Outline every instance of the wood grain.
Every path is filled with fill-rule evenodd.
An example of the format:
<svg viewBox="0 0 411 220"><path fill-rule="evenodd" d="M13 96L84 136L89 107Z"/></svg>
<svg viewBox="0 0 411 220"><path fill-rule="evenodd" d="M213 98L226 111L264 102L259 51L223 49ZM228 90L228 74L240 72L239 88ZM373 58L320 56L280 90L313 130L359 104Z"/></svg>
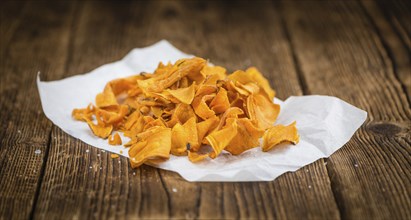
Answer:
<svg viewBox="0 0 411 220"><path fill-rule="evenodd" d="M47 78L47 74L62 70L66 56L67 34L67 28L71 19L72 8L63 3L46 3L37 3L30 2L27 6L21 5L32 9L23 11L21 15L17 15L19 21L8 25L5 32L7 36L1 36L1 81L0 85L1 103L0 162L0 219L29 219L41 180L44 162L47 158L47 147L52 124L47 120L42 112L35 82L38 70L44 73L42 77Z"/></svg>
<svg viewBox="0 0 411 220"><path fill-rule="evenodd" d="M0 219L118 219L141 218L214 219L406 219L410 215L411 164L410 41L410 3L406 1L319 2L315 1L284 2L182 1L0 1L0 116ZM150 45L164 38L183 51L207 58L215 64L225 66L230 70L243 69L251 65L257 66L270 81L279 98L284 99L292 95L321 94L337 96L367 111L369 116L365 124L343 148L329 158L319 160L293 173L287 173L271 182L237 183L189 183L175 173L145 166L132 170L126 158L112 159L109 153L94 148L68 135L46 119L42 112L35 82L36 72L41 71L42 80L57 80L69 76L87 72L106 63L119 60L133 48Z"/></svg>
<svg viewBox="0 0 411 220"><path fill-rule="evenodd" d="M287 174L272 183L190 183L182 179L178 174L145 166L135 170L130 169L127 160L121 159L121 166L106 153L81 143L55 128L52 133L52 142L44 178L35 212L36 219L63 215L69 218L110 218L114 217L173 218L294 218L303 215L313 218L323 217L334 218L339 216L323 161L319 161L294 174ZM108 5L89 2L83 6L79 15L79 24L75 29L71 60L67 73L72 74L81 73L104 63L121 58L131 48L151 44L165 38L184 51L211 59L216 64L227 66L232 70L239 68L245 68L252 64L260 67L272 81L280 96L284 97L301 94L298 78L295 72L291 52L281 25L280 18L270 2L255 6L249 12L250 20L242 17L242 12L248 9L246 5L235 5L236 9L229 16L224 13L232 4L217 4L163 2L144 5L140 3L128 3L116 4L114 8ZM243 48L230 40L240 35L248 42ZM64 170L60 174L56 174L56 170ZM269 31L264 30L266 26L270 26ZM273 19L276 25L270 25ZM97 24L106 24L103 28ZM279 52L283 56L274 56ZM255 41L256 37L264 40ZM114 18L123 17L121 21ZM142 17L148 20L139 21ZM93 38L97 33L98 39Z"/></svg>
<svg viewBox="0 0 411 220"><path fill-rule="evenodd" d="M410 193L411 185L410 181L411 177L409 166L411 162L410 131L410 123L411 113L406 95L403 91L400 83L395 75L388 52L384 46L384 40L378 33L383 24L371 20L373 15L378 12L365 12L362 6L356 2L340 2L324 3L320 7L312 2L293 3L287 2L284 5L287 26L293 30L292 40L310 91L316 94L325 94L337 96L365 110L369 113L368 119L365 125L346 146L330 157L327 165L331 179L332 186L342 218L355 219L405 219L411 215L410 211L411 203ZM388 30L384 30L384 36L393 36ZM368 10L375 10L375 6L370 5Z"/></svg>
<svg viewBox="0 0 411 220"><path fill-rule="evenodd" d="M411 19L411 3L404 1L395 1L388 5L386 2L376 2L378 3L363 1L363 3L366 9L366 13L370 16L370 22L374 27L381 40L381 44L386 52L393 69L393 71L406 94L408 98L408 103L411 103L411 71L409 67L411 66L411 26L409 22Z"/></svg>

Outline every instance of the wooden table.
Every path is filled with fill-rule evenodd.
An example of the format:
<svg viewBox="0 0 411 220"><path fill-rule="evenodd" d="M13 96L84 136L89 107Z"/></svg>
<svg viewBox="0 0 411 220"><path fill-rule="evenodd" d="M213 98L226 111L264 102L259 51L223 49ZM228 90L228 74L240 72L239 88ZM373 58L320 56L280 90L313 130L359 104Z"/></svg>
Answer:
<svg viewBox="0 0 411 220"><path fill-rule="evenodd" d="M215 1L210 2L182 1L145 2L135 1L104 2L100 1L1 1L0 68L1 74L0 127L0 219L48 219L65 218L69 219L144 218L239 218L262 219L266 218L289 219L409 219L411 215L411 115L410 100L411 94L410 35L411 7L410 2L393 1L275 2L238 3ZM234 183L190 183L181 178L178 174L146 166L132 170L126 158L112 159L109 153L101 151L71 137L50 122L42 112L35 81L39 70L43 80L58 80L70 76L87 72L101 65L120 59L133 48L150 45L164 38L184 51L206 58L231 70L240 69L253 65L262 70L281 99L294 95L320 94L336 96L367 111L369 116L366 122L347 144L329 158L319 160L293 173L287 173L272 182Z"/></svg>

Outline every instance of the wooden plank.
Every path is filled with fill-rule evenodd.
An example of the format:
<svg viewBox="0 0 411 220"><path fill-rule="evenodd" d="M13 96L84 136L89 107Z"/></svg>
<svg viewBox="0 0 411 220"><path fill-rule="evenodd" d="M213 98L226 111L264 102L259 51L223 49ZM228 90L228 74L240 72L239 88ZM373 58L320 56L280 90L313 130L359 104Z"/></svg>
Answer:
<svg viewBox="0 0 411 220"><path fill-rule="evenodd" d="M411 198L411 171L408 166L411 162L410 132L409 134L411 113L408 101L399 81L395 76L387 51L383 49L381 39L361 6L356 2L284 2L286 21L287 26L294 31L291 35L292 43L295 47L299 61L310 91L315 94L323 94L337 96L365 110L369 113L368 119L365 124L347 145L329 158L327 167L329 171L332 186L342 218L349 219L406 219L410 216ZM410 69L409 65L403 68Z"/></svg>
<svg viewBox="0 0 411 220"><path fill-rule="evenodd" d="M377 3L380 9L386 18L388 22L390 22L393 27L399 36L401 36L401 40L406 46L409 51L411 47L411 26L409 22L410 21L411 3L408 1L402 0L398 0L390 2L378 0Z"/></svg>
<svg viewBox="0 0 411 220"><path fill-rule="evenodd" d="M394 1L389 4L385 2L363 1L363 5L365 6L368 16L370 16L370 22L374 27L381 40L382 45L386 51L389 58L392 64L393 71L401 84L407 95L409 104L411 101L411 71L409 67L411 60L411 26L409 22L411 19L411 2Z"/></svg>
<svg viewBox="0 0 411 220"><path fill-rule="evenodd" d="M21 16L25 14L25 10L27 10L27 2L13 1L2 1L0 4L0 46L1 44L0 51L0 58L1 56L0 62L3 62L5 58L3 56L9 42L13 35L15 31L19 26L21 20Z"/></svg>
<svg viewBox="0 0 411 220"><path fill-rule="evenodd" d="M0 107L1 121L0 142L0 219L26 219L30 217L44 166L44 162L47 157L47 148L52 125L46 118L41 110L36 84L37 71L41 71L44 79L50 72L61 71L65 68L62 64L66 58L67 31L73 11L71 5L60 3L30 2L27 6L32 10L25 10L21 16L15 16L19 20L12 24L13 20L9 16L6 29L7 36L2 36L2 52L1 70L0 92L1 96ZM8 5L1 9L8 12ZM16 12L19 10L13 7L9 9ZM7 13L3 16L13 15L13 13Z"/></svg>
<svg viewBox="0 0 411 220"><path fill-rule="evenodd" d="M34 217L39 218L64 216L68 218L147 218L287 218L323 218L339 219L339 214L332 193L326 169L322 160L308 166L294 173L287 173L274 182L254 183L190 183L184 180L177 174L145 166L132 170L125 158L111 159L109 154L91 147L67 135L58 128L54 128L48 161ZM216 64L227 66L232 70L253 65L258 66L271 81L281 98L302 94L294 67L293 61L287 38L282 29L278 13L268 1L263 5L253 5L197 2L166 2L143 3L123 2L114 4L105 2L87 2L80 13L67 70L69 75L85 72L105 63L121 58L131 48L149 45L164 38L169 40L184 51L211 59ZM236 8L230 13L226 13L232 6ZM240 38L245 41L232 40Z"/></svg>

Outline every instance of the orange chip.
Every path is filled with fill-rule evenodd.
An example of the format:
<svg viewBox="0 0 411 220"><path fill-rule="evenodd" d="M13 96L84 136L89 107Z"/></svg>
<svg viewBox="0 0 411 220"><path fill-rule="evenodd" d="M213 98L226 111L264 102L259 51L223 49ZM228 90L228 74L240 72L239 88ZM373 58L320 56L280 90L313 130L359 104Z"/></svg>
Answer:
<svg viewBox="0 0 411 220"><path fill-rule="evenodd" d="M173 113L172 112L171 120L167 122L168 127L172 127L178 122L182 124L186 122L188 120L193 117L195 117L195 114L191 106L183 103L179 103L181 104L177 104L177 105Z"/></svg>
<svg viewBox="0 0 411 220"><path fill-rule="evenodd" d="M122 141L118 133L116 132L113 137L113 135L109 135L108 141L110 145L121 145L122 143Z"/></svg>
<svg viewBox="0 0 411 220"><path fill-rule="evenodd" d="M119 155L117 154L113 154L112 152L111 157L113 159L119 158Z"/></svg>
<svg viewBox="0 0 411 220"><path fill-rule="evenodd" d="M103 124L99 123L97 125L95 124L90 120L86 118L85 119L86 121L93 133L97 136L105 139L106 138L110 135L113 129L113 125L103 126Z"/></svg>
<svg viewBox="0 0 411 220"><path fill-rule="evenodd" d="M212 94L210 95L206 95L201 97L199 96L194 99L192 105L195 112L199 117L205 120L208 118L213 117L215 114L216 113L212 110L210 108L207 103L207 102L212 100L215 96L216 95Z"/></svg>
<svg viewBox="0 0 411 220"><path fill-rule="evenodd" d="M265 92L270 100L272 100L273 99L275 95L275 91L271 89L270 85L267 79L265 79L263 75L254 67L251 67L244 72L244 71L239 70L228 76L228 78L239 82L244 85L251 82L255 83L261 87Z"/></svg>
<svg viewBox="0 0 411 220"><path fill-rule="evenodd" d="M215 116L208 119L197 124L197 131L199 144L206 142L204 141L204 137L214 130L218 125L219 123L219 118ZM193 151L197 151L199 149L200 145L196 146L192 146L191 148Z"/></svg>
<svg viewBox="0 0 411 220"><path fill-rule="evenodd" d="M172 139L171 153L174 155L186 155L187 150L187 146L193 146L197 147L198 145L198 140L196 123L196 119L197 118L193 117L192 118L182 125L178 123L173 127L172 131L172 135L171 139Z"/></svg>
<svg viewBox="0 0 411 220"><path fill-rule="evenodd" d="M226 69L220 66L204 66L202 70L200 72L204 77L211 76L217 76L216 80L220 79L222 80L226 78ZM208 82L215 84L216 81L212 82Z"/></svg>
<svg viewBox="0 0 411 220"><path fill-rule="evenodd" d="M112 88L110 84L108 84L104 89L104 91L96 96L96 106L100 108L114 106L118 105L115 94L113 93Z"/></svg>
<svg viewBox="0 0 411 220"><path fill-rule="evenodd" d="M137 144L132 145L129 151L130 161L132 167L134 168L139 166L148 160L162 158L168 160L171 148L171 129L169 128L161 127L157 127L153 127L149 129L153 131L140 142L135 143Z"/></svg>
<svg viewBox="0 0 411 220"><path fill-rule="evenodd" d="M295 144L299 143L299 137L296 126L296 122L294 122L287 126L281 125L279 125L275 126L267 130L264 134L263 138L264 140L262 148L263 151L268 151L270 150L277 145L283 142L289 142Z"/></svg>
<svg viewBox="0 0 411 220"><path fill-rule="evenodd" d="M219 92L216 95L213 99L210 104L211 110L212 110L217 114L225 112L230 106L230 103L227 95L227 91L223 88L220 88Z"/></svg>
<svg viewBox="0 0 411 220"><path fill-rule="evenodd" d="M267 129L271 127L275 121L280 111L280 106L271 102L268 98L263 95L259 94L253 94L247 97L247 111L249 118L255 122L257 126L263 129Z"/></svg>
<svg viewBox="0 0 411 220"><path fill-rule="evenodd" d="M72 117L77 120L86 121L85 118L89 119L90 121L92 118L92 114L94 113L95 109L95 107L91 104L90 104L86 107L88 108L80 109L73 109L72 113Z"/></svg>
<svg viewBox="0 0 411 220"><path fill-rule="evenodd" d="M187 153L188 151L188 157L190 161L194 163L199 162L205 159L210 155L206 154L200 154L196 152L193 152L188 150Z"/></svg>
<svg viewBox="0 0 411 220"><path fill-rule="evenodd" d="M231 122L233 123L228 124L220 130L216 131L213 132L206 137L206 139L209 143L213 149L213 152L210 153L210 157L213 158L217 157L221 152L231 141L237 134L237 125L236 121Z"/></svg>
<svg viewBox="0 0 411 220"><path fill-rule="evenodd" d="M184 88L173 90L166 90L169 94L178 100L179 102L187 104L191 104L195 94L195 84L194 82L191 86Z"/></svg>
<svg viewBox="0 0 411 220"><path fill-rule="evenodd" d="M226 148L224 149L226 150L234 155L238 155L245 151L258 146L259 144L259 138L264 134L264 130L257 127L248 119L246 118L237 119L233 118L229 118L228 120L227 118L227 123L232 123L232 121L236 120L238 126L237 127L237 133Z"/></svg>

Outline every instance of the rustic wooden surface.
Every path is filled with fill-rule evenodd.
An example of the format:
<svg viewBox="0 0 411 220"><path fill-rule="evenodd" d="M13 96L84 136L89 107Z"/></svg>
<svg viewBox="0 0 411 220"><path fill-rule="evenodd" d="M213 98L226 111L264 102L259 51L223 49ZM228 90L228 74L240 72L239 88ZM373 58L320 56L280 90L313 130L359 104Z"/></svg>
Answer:
<svg viewBox="0 0 411 220"><path fill-rule="evenodd" d="M0 28L0 128L0 219L67 219L184 218L219 219L224 218L275 219L408 219L411 215L411 63L411 24L411 5L409 1L344 1L322 2L315 1L281 2L262 1L251 4L246 2L144 1L1 1ZM89 146L71 137L52 124L43 114L35 82L38 71L44 80L56 80L89 71L103 64L121 59L130 49L149 45L165 38L183 51L211 59L213 63L227 67L231 70L244 68L253 65L261 69L282 100L292 95L320 94L336 96L369 112L367 121L348 143L328 159L321 159L293 173L287 173L272 182L238 183L191 183L184 180L177 174L145 166L132 170L125 158L111 159L110 154Z"/></svg>

